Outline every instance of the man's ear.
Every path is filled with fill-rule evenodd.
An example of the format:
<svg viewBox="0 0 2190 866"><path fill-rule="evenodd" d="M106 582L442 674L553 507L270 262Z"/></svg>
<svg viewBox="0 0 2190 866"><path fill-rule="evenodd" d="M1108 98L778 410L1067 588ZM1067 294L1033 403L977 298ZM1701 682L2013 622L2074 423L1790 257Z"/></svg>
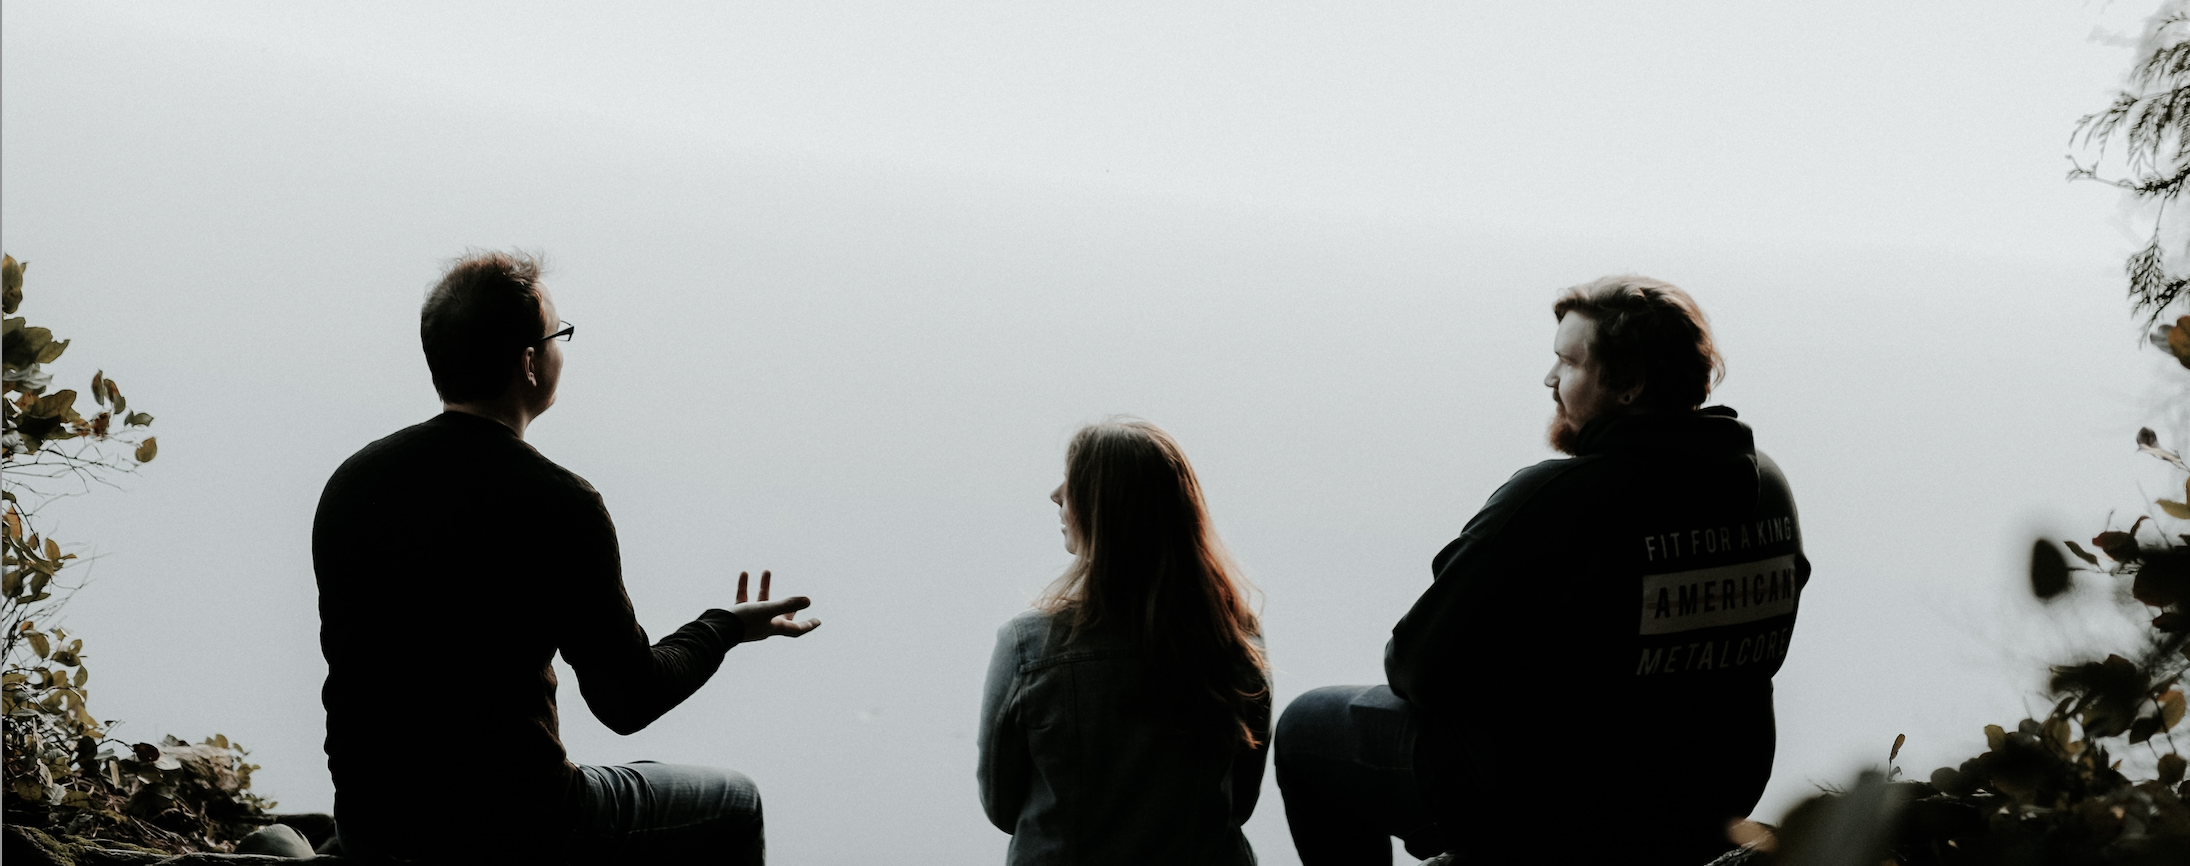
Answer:
<svg viewBox="0 0 2190 866"><path fill-rule="evenodd" d="M536 366L538 358L538 351L536 347L529 347L524 350L521 369L525 383L530 387L538 387L540 383Z"/></svg>
<svg viewBox="0 0 2190 866"><path fill-rule="evenodd" d="M1625 407L1634 407L1643 393L1647 384L1646 380L1639 379L1636 383L1620 393L1617 398L1618 403Z"/></svg>

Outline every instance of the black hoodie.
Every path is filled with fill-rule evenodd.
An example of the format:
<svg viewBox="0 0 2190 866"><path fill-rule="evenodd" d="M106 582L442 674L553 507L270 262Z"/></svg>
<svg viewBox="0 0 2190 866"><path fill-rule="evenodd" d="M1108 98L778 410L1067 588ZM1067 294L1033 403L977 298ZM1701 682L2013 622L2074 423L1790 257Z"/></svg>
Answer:
<svg viewBox="0 0 2190 866"><path fill-rule="evenodd" d="M1786 480L1730 408L1715 407L1689 412L1631 414L1592 422L1581 431L1574 458L1548 460L1516 473L1433 561L1434 583L1395 627L1385 655L1391 689L1420 708L1426 720L1416 749L1422 790L1456 850L1492 857L1560 849L1622 862L1705 862L1726 849L1725 821L1750 813L1769 778L1775 745L1771 681L1786 655L1810 565L1802 553L1797 515Z"/></svg>

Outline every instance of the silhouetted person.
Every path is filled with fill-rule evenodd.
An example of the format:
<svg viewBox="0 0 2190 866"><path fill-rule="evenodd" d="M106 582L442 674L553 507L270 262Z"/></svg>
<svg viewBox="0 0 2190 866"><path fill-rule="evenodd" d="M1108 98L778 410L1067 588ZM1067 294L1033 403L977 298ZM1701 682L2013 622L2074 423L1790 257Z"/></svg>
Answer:
<svg viewBox="0 0 2190 866"><path fill-rule="evenodd" d="M585 480L555 464L522 441L528 423L552 406L570 326L562 324L530 258L491 253L459 260L427 295L420 337L446 412L366 446L335 471L323 494L312 532L324 651L329 670L323 693L339 841L346 854L456 862L763 863L761 803L752 781L730 770L642 762L615 766L573 766L559 738L555 653L573 667L588 709L620 735L642 729L700 688L736 643L805 633L820 622L792 620L807 598L768 601L769 574L763 573L758 603L746 603L746 575L740 574L733 608L713 609L651 646L623 587L615 532L601 497Z"/></svg>
<svg viewBox="0 0 2190 866"><path fill-rule="evenodd" d="M1125 866L1253 864L1254 856L1240 829L1257 803L1266 759L1270 702L1257 618L1245 600L1246 588L1212 530L1193 470L1173 438L1145 421L1112 421L1079 430L1068 450L1065 482L1053 492L1072 565L1034 606L1001 627L983 695L978 777L983 806L994 825L1013 836L1006 858L1009 864L1121 864Z"/></svg>
<svg viewBox="0 0 2190 866"><path fill-rule="evenodd" d="M1400 836L1417 857L1455 851L1463 862L1554 862L1703 864L1729 849L1725 823L1753 809L1769 777L1775 745L1771 679L1787 653L1800 592L1809 576L1788 484L1730 408L1699 408L1722 367L1706 321L1689 296L1670 284L1639 277L1611 277L1570 289L1557 301L1551 444L1571 458L1549 460L1516 473L1433 561L1434 584L1395 627L1386 651L1387 686L1328 687L1291 702L1278 726L1276 764L1291 831L1306 866L1390 862L1389 837Z"/></svg>

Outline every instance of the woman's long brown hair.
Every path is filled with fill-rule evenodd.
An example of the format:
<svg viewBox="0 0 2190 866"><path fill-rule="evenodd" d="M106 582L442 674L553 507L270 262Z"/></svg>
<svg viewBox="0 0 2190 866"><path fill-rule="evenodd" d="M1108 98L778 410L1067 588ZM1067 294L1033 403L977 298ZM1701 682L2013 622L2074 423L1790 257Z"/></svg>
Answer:
<svg viewBox="0 0 2190 866"><path fill-rule="evenodd" d="M1258 643L1259 622L1246 597L1251 588L1240 577L1210 525L1198 480L1176 440L1156 425L1140 420L1114 419L1080 429L1069 446L1063 496L1079 539L1079 552L1073 564L1036 603L1045 611L1069 618L1069 636L1102 624L1137 633L1165 690L1210 715L1227 717L1249 748L1261 745L1254 732L1258 701L1267 690L1266 659Z"/></svg>

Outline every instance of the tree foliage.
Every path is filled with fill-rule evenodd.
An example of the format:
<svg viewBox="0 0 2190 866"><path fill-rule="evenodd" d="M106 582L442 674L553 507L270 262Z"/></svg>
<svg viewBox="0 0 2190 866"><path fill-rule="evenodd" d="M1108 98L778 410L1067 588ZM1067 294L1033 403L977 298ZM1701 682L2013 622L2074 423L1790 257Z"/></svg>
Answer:
<svg viewBox="0 0 2190 866"><path fill-rule="evenodd" d="M2153 205L2152 230L2146 244L2128 258L2125 268L2133 311L2147 314L2155 323L2178 299L2183 299L2190 280L2184 274L2187 235L2177 229L2172 208L2190 180L2190 137L2184 134L2190 120L2190 16L2181 3L2171 3L2153 19L2146 36L2144 58L2133 67L2124 86L2105 109L2080 118L2072 141L2094 150L2094 161L2089 167L2071 157L2070 179L2103 181ZM2114 154L2121 173L2109 176L2102 167L2110 152Z"/></svg>
<svg viewBox="0 0 2190 866"><path fill-rule="evenodd" d="M266 823L265 810L273 805L249 793L251 766L243 749L219 735L194 744L174 738L132 743L108 736L115 723L95 718L88 706L89 669L83 640L51 622L72 591L82 585L63 576L80 558L34 526L40 505L89 490L158 457L152 415L131 409L119 385L99 370L89 380L90 408L75 390L51 390L52 374L44 368L61 357L71 343L15 314L22 302L25 264L0 254L0 302L5 304L3 431L0 438L0 546L5 546L4 568L0 568L0 739L4 739L4 779L0 784L6 822L178 852L230 849L234 840Z"/></svg>
<svg viewBox="0 0 2190 866"><path fill-rule="evenodd" d="M2134 647L2053 667L2048 688L2056 702L2045 716L1982 729L1986 750L1956 766L1937 768L1924 780L1904 780L1895 764L1904 739L1896 738L1883 771L1865 772L1847 789L1833 790L1798 805L1777 829L1744 821L1732 833L1745 847L1721 861L1823 866L1890 864L2190 864L2190 766L2176 734L2186 734L2186 674L2190 674L2190 531L2190 464L2147 427L2135 436L2136 448L2180 472L2183 494L2161 496L2127 526L2100 531L2086 543L2037 541L2032 548L2028 583L2034 596L2049 603L2070 593L2081 573L2111 581L2120 601L2148 621ZM2151 321L2150 342L2190 370L2190 315L2165 321L2172 307L2190 299L2181 250L2171 208L2190 181L2190 8L2175 0L2154 17L2128 83L2107 108L2079 120L2075 136L2103 160L2112 148L2125 176L2103 177L2098 164L2072 163L2070 177L2112 183L2154 206L2152 235L2126 263L2131 309Z"/></svg>

